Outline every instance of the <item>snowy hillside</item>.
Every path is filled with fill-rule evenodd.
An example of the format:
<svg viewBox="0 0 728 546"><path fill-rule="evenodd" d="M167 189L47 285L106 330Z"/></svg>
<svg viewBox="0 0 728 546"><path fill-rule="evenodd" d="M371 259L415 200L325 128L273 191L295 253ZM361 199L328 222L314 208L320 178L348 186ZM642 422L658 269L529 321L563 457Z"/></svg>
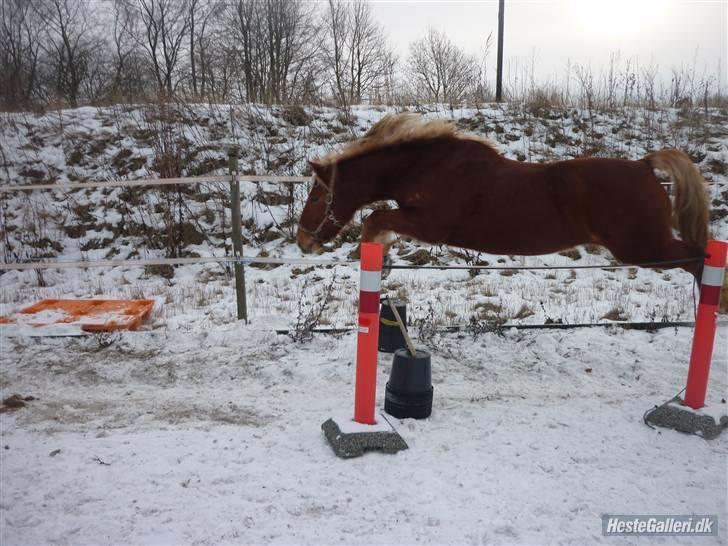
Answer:
<svg viewBox="0 0 728 546"><path fill-rule="evenodd" d="M306 162L359 135L388 112L385 108L360 107L347 114L333 109L202 106L82 108L39 115L2 114L3 181L12 184L154 177L172 161L182 175L225 174L228 149L237 148L242 172L293 175L309 173ZM40 259L89 260L171 256L230 256L229 192L225 183L211 183L182 187L178 193L152 188L126 188L3 194L2 251L5 262ZM540 323L549 318L571 323L598 321L604 317L637 320L690 320L693 306L690 276L679 270L660 272L634 269L618 271L490 272L472 277L466 273L394 273L387 288L410 300L419 315L430 313L444 326L463 325L472 317ZM713 206L712 224L715 237L728 238L728 114L721 111L691 112L623 108L610 113L569 110L532 112L508 105L473 109L429 109L426 115L455 119L462 128L495 140L509 157L530 161L545 161L587 155L639 158L653 150L671 146L685 150L697 161L709 185ZM41 296L88 295L166 297L165 321L187 309L211 309L216 321L228 322L233 303L228 274L221 266L207 265L173 270L129 268L81 272L9 273L3 276L4 295L0 312L7 312L12 306ZM307 190L306 186L244 183L242 204L246 256L302 256L292 242ZM305 279L339 277L334 297L342 303L324 316L334 326L353 324L351 291L355 289L356 276L349 271L279 267L273 271L252 269L249 298L250 314L254 318L273 317L280 324L290 323L304 285L311 291L326 284ZM551 256L532 258L481 255L401 240L395 248L397 263L476 263L496 265L597 265L613 263L604 249L588 247ZM327 257L345 259L357 243L359 230L354 225ZM174 228L180 234L174 242L165 234Z"/></svg>

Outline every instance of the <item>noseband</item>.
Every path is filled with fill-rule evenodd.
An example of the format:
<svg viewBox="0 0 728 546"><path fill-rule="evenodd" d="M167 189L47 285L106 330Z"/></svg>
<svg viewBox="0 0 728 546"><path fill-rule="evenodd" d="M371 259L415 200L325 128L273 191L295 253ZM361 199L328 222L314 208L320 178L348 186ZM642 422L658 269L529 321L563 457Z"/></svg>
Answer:
<svg viewBox="0 0 728 546"><path fill-rule="evenodd" d="M333 162L329 186L324 183L317 174L314 173L314 183L322 186L326 192L325 203L326 207L321 221L317 227L312 231L305 228L299 224L299 229L313 238L317 243L321 243L318 236L327 221L329 221L340 229L344 227L336 217L332 208L334 197L334 192L336 176L337 164Z"/></svg>

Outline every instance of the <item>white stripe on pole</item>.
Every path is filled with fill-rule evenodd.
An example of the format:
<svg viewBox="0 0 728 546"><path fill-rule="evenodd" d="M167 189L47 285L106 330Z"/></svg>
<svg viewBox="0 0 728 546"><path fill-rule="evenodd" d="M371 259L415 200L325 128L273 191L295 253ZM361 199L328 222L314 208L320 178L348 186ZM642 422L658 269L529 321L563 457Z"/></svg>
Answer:
<svg viewBox="0 0 728 546"><path fill-rule="evenodd" d="M371 271L361 270L360 285L360 290L370 292L379 292L381 287L381 271Z"/></svg>
<svg viewBox="0 0 728 546"><path fill-rule="evenodd" d="M705 285L722 287L725 272L725 268L705 265L702 276L702 280L701 284Z"/></svg>

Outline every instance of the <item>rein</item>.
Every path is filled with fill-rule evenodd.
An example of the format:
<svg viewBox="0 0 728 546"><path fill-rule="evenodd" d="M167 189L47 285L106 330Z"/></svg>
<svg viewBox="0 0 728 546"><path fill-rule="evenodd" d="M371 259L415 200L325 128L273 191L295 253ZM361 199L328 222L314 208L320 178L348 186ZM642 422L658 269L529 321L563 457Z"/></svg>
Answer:
<svg viewBox="0 0 728 546"><path fill-rule="evenodd" d="M328 220L340 229L344 227L334 214L332 206L334 198L334 193L337 167L337 163L333 163L331 173L330 181L328 186L322 181L318 175L314 173L314 179L315 183L323 186L326 193L325 202L326 207L321 221L317 227L312 231L309 230L299 225L299 229L310 235L317 243L321 243L318 237L318 235Z"/></svg>

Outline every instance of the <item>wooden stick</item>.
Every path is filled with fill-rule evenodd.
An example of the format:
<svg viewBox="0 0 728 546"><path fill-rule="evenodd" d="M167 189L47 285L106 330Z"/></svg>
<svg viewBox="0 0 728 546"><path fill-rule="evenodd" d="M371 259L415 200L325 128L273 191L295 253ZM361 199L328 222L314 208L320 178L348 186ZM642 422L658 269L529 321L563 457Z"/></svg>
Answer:
<svg viewBox="0 0 728 546"><path fill-rule="evenodd" d="M174 184L192 184L214 182L226 182L231 178L227 175L211 175L206 176L159 179L96 181L65 183L50 183L23 185L18 184L0 185L0 192L8 192L42 190L59 190L105 188L151 186L160 186ZM238 181L247 182L293 183L293 184L309 182L312 177L257 175L246 175L238 174Z"/></svg>
<svg viewBox="0 0 728 546"><path fill-rule="evenodd" d="M238 158L235 151L231 150L229 156L230 189L232 228L232 236L234 256L240 260L243 256L242 229L240 198L240 185L238 177ZM236 288L237 318L248 323L246 294L245 273L244 266L241 261L236 261L234 265L235 284Z"/></svg>
<svg viewBox="0 0 728 546"><path fill-rule="evenodd" d="M409 351L412 357L416 357L416 349L411 339L399 314L396 308L389 297L387 295L386 299L392 311L407 345Z"/></svg>

